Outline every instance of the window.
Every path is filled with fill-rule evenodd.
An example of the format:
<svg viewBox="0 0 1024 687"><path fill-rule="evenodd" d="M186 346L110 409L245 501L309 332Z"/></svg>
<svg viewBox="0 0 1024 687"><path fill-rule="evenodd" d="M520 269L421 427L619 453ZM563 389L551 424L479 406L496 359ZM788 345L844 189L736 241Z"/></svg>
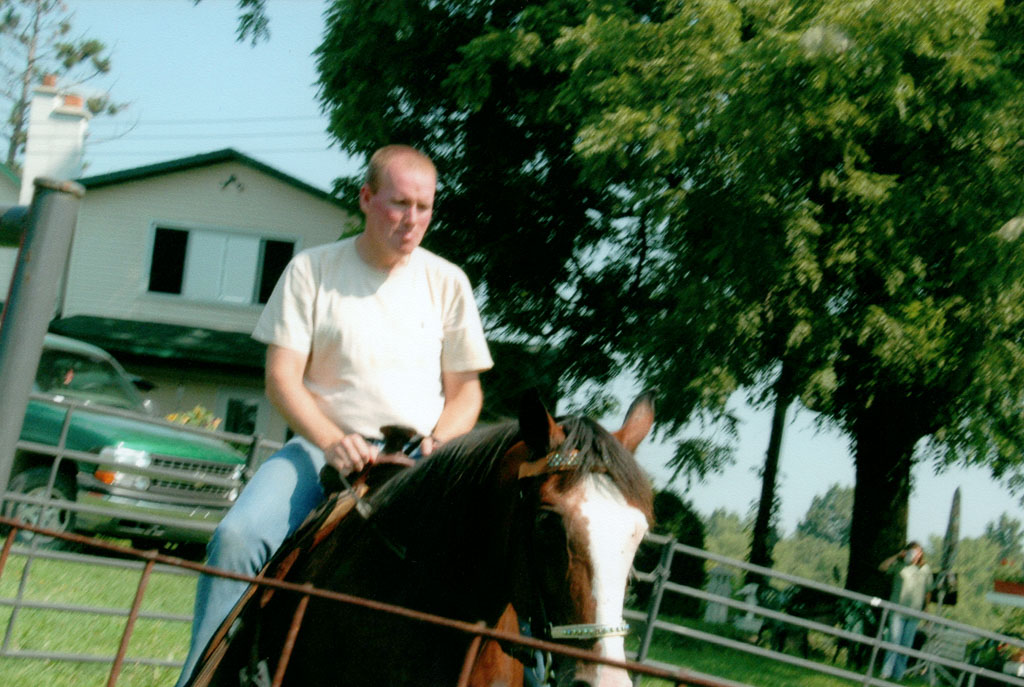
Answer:
<svg viewBox="0 0 1024 687"><path fill-rule="evenodd" d="M152 265L150 273L149 290L153 292L181 294L188 236L188 231L158 228L154 240Z"/></svg>
<svg viewBox="0 0 1024 687"><path fill-rule="evenodd" d="M143 402L135 388L122 372L107 360L84 353L44 347L35 378L35 390L41 392L85 403L94 403L110 407L128 409L140 412L144 410Z"/></svg>
<svg viewBox="0 0 1024 687"><path fill-rule="evenodd" d="M258 400L238 398L228 398L223 429L228 432L251 435L256 433L257 422L260 405Z"/></svg>
<svg viewBox="0 0 1024 687"><path fill-rule="evenodd" d="M231 388L222 388L217 391L215 407L216 415L224 419L220 428L228 432L250 435L266 432L266 426L272 412L272 408L263 393L253 389Z"/></svg>
<svg viewBox="0 0 1024 687"><path fill-rule="evenodd" d="M149 292L181 295L188 299L242 304L266 303L277 281L294 252L295 242L228 232L157 227L155 232L148 287Z"/></svg>

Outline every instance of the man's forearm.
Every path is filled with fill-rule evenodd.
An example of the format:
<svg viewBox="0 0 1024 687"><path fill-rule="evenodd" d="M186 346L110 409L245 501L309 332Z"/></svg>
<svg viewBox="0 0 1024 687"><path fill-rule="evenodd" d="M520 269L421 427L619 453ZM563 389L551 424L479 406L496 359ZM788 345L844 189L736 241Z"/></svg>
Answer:
<svg viewBox="0 0 1024 687"><path fill-rule="evenodd" d="M445 403L441 414L432 433L435 438L441 441L445 441L468 432L475 426L482 408L483 394L478 378L474 377L465 379L446 380L445 389Z"/></svg>
<svg viewBox="0 0 1024 687"><path fill-rule="evenodd" d="M266 392L269 400L285 419L292 430L322 449L342 439L346 435L320 408L313 396L303 383L303 374L306 363L306 356L295 351L272 345L268 349L266 371Z"/></svg>
<svg viewBox="0 0 1024 687"><path fill-rule="evenodd" d="M343 431L323 413L309 392L304 389L285 389L268 386L267 390L268 398L285 419L291 429L322 449L342 439L345 435Z"/></svg>

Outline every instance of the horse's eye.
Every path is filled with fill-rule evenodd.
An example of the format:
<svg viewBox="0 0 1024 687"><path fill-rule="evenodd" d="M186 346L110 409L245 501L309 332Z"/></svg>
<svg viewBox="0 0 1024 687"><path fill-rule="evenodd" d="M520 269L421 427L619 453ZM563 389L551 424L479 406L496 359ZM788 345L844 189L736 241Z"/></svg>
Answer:
<svg viewBox="0 0 1024 687"><path fill-rule="evenodd" d="M538 528L555 527L562 527L562 516L557 512L547 508L542 508L538 510L536 517Z"/></svg>
<svg viewBox="0 0 1024 687"><path fill-rule="evenodd" d="M558 577L561 573L555 571L564 571L569 563L567 559L569 544L565 523L561 514L552 510L543 509L536 515L533 541L533 545L537 555L545 560L550 573Z"/></svg>
<svg viewBox="0 0 1024 687"><path fill-rule="evenodd" d="M541 509L536 516L535 527L538 538L545 543L555 543L556 540L564 540L565 532L563 520L561 515L555 511L546 509Z"/></svg>

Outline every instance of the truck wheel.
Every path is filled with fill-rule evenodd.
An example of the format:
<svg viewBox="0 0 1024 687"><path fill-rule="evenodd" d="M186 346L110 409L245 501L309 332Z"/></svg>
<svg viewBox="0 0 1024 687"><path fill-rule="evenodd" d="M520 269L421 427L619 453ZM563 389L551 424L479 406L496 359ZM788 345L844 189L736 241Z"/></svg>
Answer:
<svg viewBox="0 0 1024 687"><path fill-rule="evenodd" d="M74 513L68 510L35 504L10 502L5 506L4 515L18 519L30 524L62 532L72 531L74 523ZM10 481L9 491L39 498L45 497L51 468L43 467L34 467L20 473ZM27 544L35 540L40 547L50 549L71 549L70 543L58 538L38 534L19 529L17 543ZM66 475L57 475L50 498L75 501L75 485Z"/></svg>

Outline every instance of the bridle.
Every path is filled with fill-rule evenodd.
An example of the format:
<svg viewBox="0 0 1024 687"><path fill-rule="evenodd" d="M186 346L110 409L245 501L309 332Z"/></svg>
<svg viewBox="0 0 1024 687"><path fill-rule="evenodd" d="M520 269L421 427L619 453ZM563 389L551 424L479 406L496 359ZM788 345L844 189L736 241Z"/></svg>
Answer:
<svg viewBox="0 0 1024 687"><path fill-rule="evenodd" d="M529 566L533 588L536 594L535 606L540 614L539 627L531 622L531 630L538 639L573 641L593 640L626 635L630 628L629 624L623 619L615 623L590 623L559 625L552 625L547 620L544 601L537 579L536 564ZM555 449L536 461L522 463L519 468L518 477L520 481L530 478L575 470L582 463L579 449L563 452ZM598 468L594 472L606 472L606 470Z"/></svg>

